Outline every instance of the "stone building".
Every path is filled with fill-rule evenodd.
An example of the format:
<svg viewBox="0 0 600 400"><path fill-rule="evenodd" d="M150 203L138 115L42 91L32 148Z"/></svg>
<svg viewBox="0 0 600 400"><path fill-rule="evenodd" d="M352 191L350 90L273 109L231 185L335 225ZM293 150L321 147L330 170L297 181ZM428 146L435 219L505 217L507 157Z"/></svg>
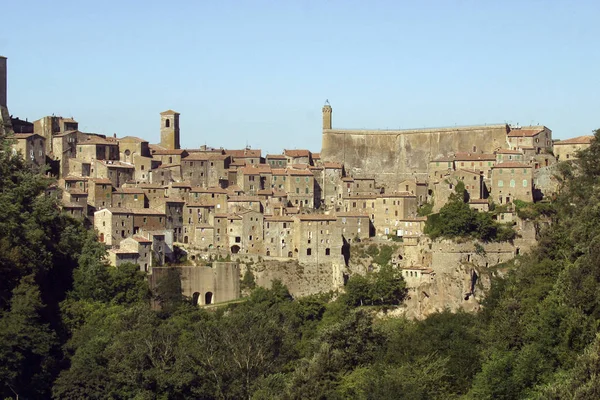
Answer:
<svg viewBox="0 0 600 400"><path fill-rule="evenodd" d="M286 168L287 166L287 160L286 156L282 154L278 154L274 155L268 154L266 157L266 163L272 167L273 168Z"/></svg>
<svg viewBox="0 0 600 400"><path fill-rule="evenodd" d="M112 192L113 190L112 183L109 179L105 178L91 178L87 180L88 184L88 203L92 206L97 209L104 208L112 206Z"/></svg>
<svg viewBox="0 0 600 400"><path fill-rule="evenodd" d="M467 169L458 169L452 173L451 178L453 178L457 181L463 182L466 192L467 190L469 200L471 199L476 200L480 199L487 198L487 192L483 184L483 176L479 171Z"/></svg>
<svg viewBox="0 0 600 400"><path fill-rule="evenodd" d="M133 235L134 229L134 221L133 214L130 209L122 208L106 208L94 213L94 228L98 231L99 241L109 246L118 246L122 240Z"/></svg>
<svg viewBox="0 0 600 400"><path fill-rule="evenodd" d="M110 160L96 160L94 163L94 171L93 176L97 178L108 178L116 189L120 187L125 183L135 181L134 177L135 173L135 167L131 164Z"/></svg>
<svg viewBox="0 0 600 400"><path fill-rule="evenodd" d="M500 204L512 203L515 200L520 200L528 202L533 202L533 174L531 165L515 162L504 162L494 166L492 174L492 181L491 194L494 201Z"/></svg>
<svg viewBox="0 0 600 400"><path fill-rule="evenodd" d="M33 132L45 138L46 154L56 153L53 148L54 143L52 139L56 135L63 134L69 132L73 132L78 130L78 122L71 118L65 118L57 116L47 116L33 122Z"/></svg>
<svg viewBox="0 0 600 400"><path fill-rule="evenodd" d="M477 171L486 178L490 178L492 169L496 161L496 154L461 153L457 153L454 158L455 170L462 169Z"/></svg>
<svg viewBox="0 0 600 400"><path fill-rule="evenodd" d="M237 162L240 166L247 165L257 165L261 163L261 155L262 153L260 149L251 149L249 147L239 150L229 150L231 149L224 150L224 154L230 156L232 163Z"/></svg>
<svg viewBox="0 0 600 400"><path fill-rule="evenodd" d="M121 187L112 192L112 207L121 208L146 208L149 204L143 189L135 187Z"/></svg>
<svg viewBox="0 0 600 400"><path fill-rule="evenodd" d="M508 139L511 149L532 150L536 154L540 154L544 152L552 150L552 131L544 126L528 126L530 127L514 128L508 133Z"/></svg>
<svg viewBox="0 0 600 400"><path fill-rule="evenodd" d="M186 155L181 161L181 171L183 179L190 182L192 186L213 187L223 187L227 182L228 177L227 172L229 168L231 160L230 156L218 153L210 152L196 152Z"/></svg>
<svg viewBox="0 0 600 400"><path fill-rule="evenodd" d="M133 234L138 234L142 231L157 231L165 229L166 219L166 215L162 212L158 210L147 208L134 208L129 210L133 217Z"/></svg>
<svg viewBox="0 0 600 400"><path fill-rule="evenodd" d="M398 229L400 221L407 218L416 216L417 206L417 200L414 194L407 192L398 192L394 193L385 193L377 196L375 200L375 208L372 213L373 217L373 223L377 235L395 235Z"/></svg>
<svg viewBox="0 0 600 400"><path fill-rule="evenodd" d="M336 214L338 224L341 228L341 233L344 239L349 243L365 240L369 238L374 230L370 217L362 213L348 212L349 213L343 212Z"/></svg>
<svg viewBox="0 0 600 400"><path fill-rule="evenodd" d="M286 159L287 165L297 164L301 164L312 165L312 153L308 150L297 150L284 150L284 155Z"/></svg>
<svg viewBox="0 0 600 400"><path fill-rule="evenodd" d="M314 176L310 171L305 169L301 170L290 168L288 171L288 176L286 190L288 194L288 198L291 204L297 206L309 208L314 208Z"/></svg>
<svg viewBox="0 0 600 400"><path fill-rule="evenodd" d="M285 216L264 216L264 247L266 256L277 257L285 257L290 258L294 257L293 249L294 251L294 221L291 217Z"/></svg>
<svg viewBox="0 0 600 400"><path fill-rule="evenodd" d="M78 139L77 146L77 153L76 157L81 161L92 162L96 160L106 160L119 161L119 152L118 143L96 135L88 135L83 141Z"/></svg>
<svg viewBox="0 0 600 400"><path fill-rule="evenodd" d="M293 217L294 221L294 253L301 263L337 265L343 263L341 250L343 244L341 230L337 223L337 217L320 214L304 214Z"/></svg>
<svg viewBox="0 0 600 400"><path fill-rule="evenodd" d="M564 140L560 140L554 141L553 146L554 155L558 161L565 161L572 160L577 158L577 152L585 149L590 146L595 136L589 135L587 136L581 136Z"/></svg>
<svg viewBox="0 0 600 400"><path fill-rule="evenodd" d="M524 163L526 161L523 153L521 150L505 149L500 149L496 151L496 163L509 162L520 162Z"/></svg>
<svg viewBox="0 0 600 400"><path fill-rule="evenodd" d="M322 197L326 207L334 207L339 204L338 201L341 201L342 191L343 165L337 162L323 162L323 180L321 184L322 190Z"/></svg>
<svg viewBox="0 0 600 400"><path fill-rule="evenodd" d="M40 135L39 134L28 134L15 134L13 137L15 142L12 146L13 152L14 154L21 153L26 163L37 166L42 166L46 164L45 138Z"/></svg>

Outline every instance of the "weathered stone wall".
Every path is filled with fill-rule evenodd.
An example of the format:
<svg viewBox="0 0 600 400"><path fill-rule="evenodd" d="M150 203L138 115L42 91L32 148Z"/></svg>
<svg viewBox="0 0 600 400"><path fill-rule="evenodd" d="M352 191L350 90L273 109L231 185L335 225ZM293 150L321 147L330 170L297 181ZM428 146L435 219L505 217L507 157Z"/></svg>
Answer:
<svg viewBox="0 0 600 400"><path fill-rule="evenodd" d="M294 297L326 292L343 287L343 266L334 263L326 264L308 264L300 263L296 260L283 259L279 260L271 259L267 258L251 266L257 285L264 287L270 287L273 280L278 279L287 286L290 292Z"/></svg>
<svg viewBox="0 0 600 400"><path fill-rule="evenodd" d="M413 176L426 180L429 160L454 152L473 152L474 146L477 153L493 153L497 148L507 148L507 125L502 125L387 131L323 129L321 157L324 161L341 162L353 177L367 178L375 178L377 182L395 188L400 181Z"/></svg>
<svg viewBox="0 0 600 400"><path fill-rule="evenodd" d="M181 274L181 282L184 296L194 299L196 303L202 305L207 304L207 293L210 293L210 304L234 300L240 297L240 276L238 263L233 262L213 262L212 267L202 266L186 266L170 267L178 269ZM155 287L158 281L167 274L169 267L159 267L154 267L150 276L151 287Z"/></svg>

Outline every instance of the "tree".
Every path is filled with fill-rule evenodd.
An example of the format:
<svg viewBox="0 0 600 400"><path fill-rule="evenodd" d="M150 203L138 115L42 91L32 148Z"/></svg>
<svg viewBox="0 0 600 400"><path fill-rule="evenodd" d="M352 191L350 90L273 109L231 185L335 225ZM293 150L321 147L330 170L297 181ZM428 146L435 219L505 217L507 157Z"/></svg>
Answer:
<svg viewBox="0 0 600 400"><path fill-rule="evenodd" d="M168 268L163 276L158 279L155 289L155 298L159 303L163 312L168 315L174 312L184 301L183 291L181 283L181 272L176 268Z"/></svg>
<svg viewBox="0 0 600 400"><path fill-rule="evenodd" d="M56 335L44 321L41 316L44 308L39 289L35 283L32 274L22 278L19 284L13 291L10 306L10 311L4 314L0 320L0 392L5 397L11 397L15 394L23 398L34 398L49 397L50 383L55 373L56 359L58 343Z"/></svg>

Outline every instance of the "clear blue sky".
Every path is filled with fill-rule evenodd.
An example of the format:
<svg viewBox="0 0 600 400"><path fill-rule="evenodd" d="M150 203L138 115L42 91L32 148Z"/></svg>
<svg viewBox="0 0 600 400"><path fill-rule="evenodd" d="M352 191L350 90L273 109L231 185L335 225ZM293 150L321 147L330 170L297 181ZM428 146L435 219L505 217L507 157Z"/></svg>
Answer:
<svg viewBox="0 0 600 400"><path fill-rule="evenodd" d="M15 116L32 119L53 114L76 117L83 131L144 137L154 143L159 140L159 112L171 108L181 113L182 147L196 147L204 143L215 147L242 148L246 143L265 152L279 152L284 148L306 148L319 152L321 145L321 108L326 98L332 103L334 128L416 128L506 122L524 125L538 122L552 129L556 139L588 134L600 125L600 1L323 1L58 1L17 1L1 2L0 54L9 57L9 111Z"/></svg>

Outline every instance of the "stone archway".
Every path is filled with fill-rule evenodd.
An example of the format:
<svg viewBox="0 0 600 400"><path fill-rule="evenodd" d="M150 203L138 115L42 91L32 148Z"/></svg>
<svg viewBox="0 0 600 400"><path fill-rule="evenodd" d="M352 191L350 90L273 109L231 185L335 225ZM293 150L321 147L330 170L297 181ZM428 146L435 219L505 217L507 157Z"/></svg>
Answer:
<svg viewBox="0 0 600 400"><path fill-rule="evenodd" d="M231 252L232 254L236 254L240 251L240 247L238 245L235 245L231 246Z"/></svg>
<svg viewBox="0 0 600 400"><path fill-rule="evenodd" d="M192 304L195 305L199 305L199 304L201 297L199 292L194 292L193 295L192 300Z"/></svg>
<svg viewBox="0 0 600 400"><path fill-rule="evenodd" d="M212 304L213 304L213 293L211 292L206 292L205 297L205 305Z"/></svg>

